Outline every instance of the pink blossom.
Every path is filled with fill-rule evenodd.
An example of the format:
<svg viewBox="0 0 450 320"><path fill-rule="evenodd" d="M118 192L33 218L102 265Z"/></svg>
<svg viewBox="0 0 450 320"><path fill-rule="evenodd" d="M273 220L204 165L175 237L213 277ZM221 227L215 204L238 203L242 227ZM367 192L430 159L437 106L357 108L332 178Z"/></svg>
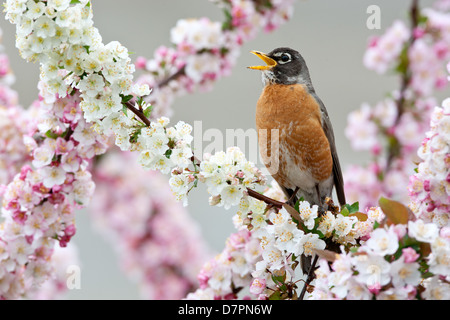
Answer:
<svg viewBox="0 0 450 320"><path fill-rule="evenodd" d="M254 279L250 287L250 293L254 294L255 295L260 295L265 290L266 284L266 280L264 279Z"/></svg>
<svg viewBox="0 0 450 320"><path fill-rule="evenodd" d="M411 263L416 261L420 256L415 250L409 247L402 249L402 255L404 258L404 262L407 263Z"/></svg>

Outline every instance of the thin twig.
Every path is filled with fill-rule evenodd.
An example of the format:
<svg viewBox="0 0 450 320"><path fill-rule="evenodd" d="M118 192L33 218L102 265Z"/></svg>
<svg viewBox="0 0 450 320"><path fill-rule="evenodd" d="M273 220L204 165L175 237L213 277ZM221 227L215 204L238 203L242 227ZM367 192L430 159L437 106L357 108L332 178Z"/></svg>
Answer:
<svg viewBox="0 0 450 320"><path fill-rule="evenodd" d="M166 86L170 81L177 79L180 76L185 74L185 66L184 66L177 71L177 72L163 80L158 84L157 85L158 89L159 88Z"/></svg>
<svg viewBox="0 0 450 320"><path fill-rule="evenodd" d="M267 204L271 205L278 208L282 208L285 203L276 200L266 196L254 190L247 188L247 192L249 196L264 202Z"/></svg>
<svg viewBox="0 0 450 320"><path fill-rule="evenodd" d="M145 116L143 112L136 108L135 107L129 100L125 105L128 109L132 111L142 122L148 126L152 125L151 124L150 120Z"/></svg>
<svg viewBox="0 0 450 320"><path fill-rule="evenodd" d="M145 125L150 126L151 122L150 121L144 114L142 110L136 108L131 101L129 101L125 103L126 108L133 112ZM185 67L183 66L184 67L180 68L177 72L158 83L156 87L159 88L166 86L171 81L176 79L180 76L185 74Z"/></svg>

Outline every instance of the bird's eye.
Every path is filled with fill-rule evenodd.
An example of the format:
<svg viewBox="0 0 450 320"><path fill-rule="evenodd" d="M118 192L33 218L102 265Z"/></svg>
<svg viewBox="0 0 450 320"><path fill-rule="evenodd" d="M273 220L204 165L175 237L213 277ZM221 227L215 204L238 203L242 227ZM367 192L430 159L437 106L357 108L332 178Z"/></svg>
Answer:
<svg viewBox="0 0 450 320"><path fill-rule="evenodd" d="M281 55L281 61L286 62L288 62L290 60L290 56L288 54L285 54Z"/></svg>

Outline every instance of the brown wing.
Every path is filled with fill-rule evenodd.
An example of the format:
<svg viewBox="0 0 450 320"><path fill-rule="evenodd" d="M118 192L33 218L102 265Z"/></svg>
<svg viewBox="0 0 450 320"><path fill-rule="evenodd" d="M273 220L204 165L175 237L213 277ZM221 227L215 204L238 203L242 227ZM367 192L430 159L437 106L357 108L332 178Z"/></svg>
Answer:
<svg viewBox="0 0 450 320"><path fill-rule="evenodd" d="M322 114L322 126L329 143L333 161L333 169L334 183L338 200L341 206L346 204L345 194L344 189L344 183L340 164L336 148L335 139L333 130L332 125L330 120L326 109L323 103L319 97L315 93L311 93L319 104Z"/></svg>

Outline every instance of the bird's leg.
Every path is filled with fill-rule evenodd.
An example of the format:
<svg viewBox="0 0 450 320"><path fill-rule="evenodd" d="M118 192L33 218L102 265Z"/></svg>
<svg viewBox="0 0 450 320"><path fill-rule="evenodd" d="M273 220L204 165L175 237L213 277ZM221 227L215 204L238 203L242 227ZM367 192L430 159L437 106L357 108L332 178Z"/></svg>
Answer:
<svg viewBox="0 0 450 320"><path fill-rule="evenodd" d="M322 200L320 193L319 184L317 184L315 185L316 193L318 198L318 202L319 212L319 216L322 216L326 211L326 209Z"/></svg>
<svg viewBox="0 0 450 320"><path fill-rule="evenodd" d="M292 203L293 205L295 205L295 201L294 203L291 202L296 198L296 196L299 190L299 186L298 188L297 186L295 190L288 200L287 203L290 204Z"/></svg>
<svg viewBox="0 0 450 320"><path fill-rule="evenodd" d="M319 184L315 184L315 187L318 201L317 202L321 207L322 203L319 187Z"/></svg>

